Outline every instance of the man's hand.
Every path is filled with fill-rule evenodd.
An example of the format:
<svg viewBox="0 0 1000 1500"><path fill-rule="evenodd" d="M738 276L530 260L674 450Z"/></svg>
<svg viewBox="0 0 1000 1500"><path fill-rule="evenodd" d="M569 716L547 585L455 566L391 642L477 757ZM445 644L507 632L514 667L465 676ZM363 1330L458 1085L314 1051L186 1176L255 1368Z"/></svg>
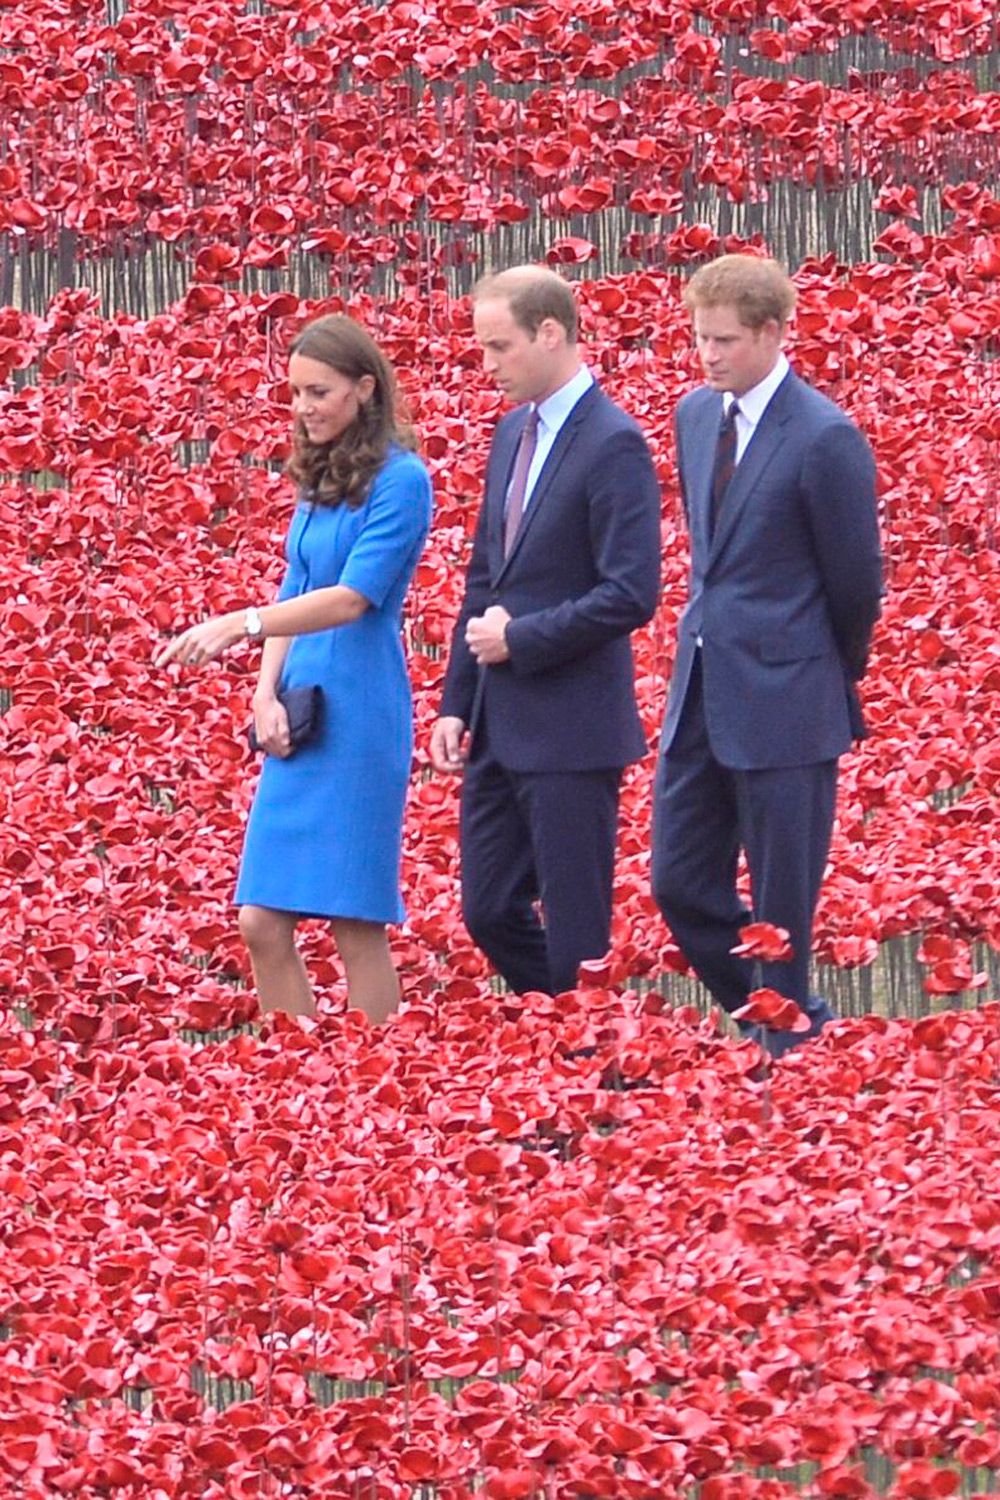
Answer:
<svg viewBox="0 0 1000 1500"><path fill-rule="evenodd" d="M432 731L429 748L432 763L437 770L447 774L460 774L464 767L468 753L463 743L466 727L463 719L453 716L445 716L438 719Z"/></svg>
<svg viewBox="0 0 1000 1500"><path fill-rule="evenodd" d="M174 638L159 651L152 664L156 667L161 667L173 660L189 665L204 665L244 636L244 611L235 611L224 615L212 618L190 627Z"/></svg>
<svg viewBox="0 0 1000 1500"><path fill-rule="evenodd" d="M506 640L506 627L511 618L507 610L497 604L488 608L482 616L470 618L467 624L465 640L472 654L480 665L493 665L509 661L510 655Z"/></svg>

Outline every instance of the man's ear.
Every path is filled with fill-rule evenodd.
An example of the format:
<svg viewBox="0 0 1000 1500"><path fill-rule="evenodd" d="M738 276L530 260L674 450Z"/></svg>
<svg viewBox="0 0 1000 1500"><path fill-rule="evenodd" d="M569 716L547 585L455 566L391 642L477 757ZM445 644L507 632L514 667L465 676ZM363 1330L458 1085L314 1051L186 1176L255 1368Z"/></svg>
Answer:
<svg viewBox="0 0 1000 1500"><path fill-rule="evenodd" d="M565 342L565 330L556 318L546 317L539 325L535 336L542 343L544 348L549 351L556 349L561 343Z"/></svg>

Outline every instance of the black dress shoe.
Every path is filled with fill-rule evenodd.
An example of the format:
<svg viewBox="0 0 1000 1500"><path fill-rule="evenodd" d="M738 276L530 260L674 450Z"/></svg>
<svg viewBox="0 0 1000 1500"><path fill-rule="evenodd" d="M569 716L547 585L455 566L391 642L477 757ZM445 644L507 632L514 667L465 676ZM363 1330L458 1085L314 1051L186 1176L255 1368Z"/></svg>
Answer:
<svg viewBox="0 0 1000 1500"><path fill-rule="evenodd" d="M776 1059L818 1035L827 1023L835 1019L835 1014L827 1001L821 996L810 996L803 1009L810 1021L809 1030L796 1032L788 1030L769 1031L765 1028L758 1028L762 1034L758 1038L763 1048L772 1059Z"/></svg>

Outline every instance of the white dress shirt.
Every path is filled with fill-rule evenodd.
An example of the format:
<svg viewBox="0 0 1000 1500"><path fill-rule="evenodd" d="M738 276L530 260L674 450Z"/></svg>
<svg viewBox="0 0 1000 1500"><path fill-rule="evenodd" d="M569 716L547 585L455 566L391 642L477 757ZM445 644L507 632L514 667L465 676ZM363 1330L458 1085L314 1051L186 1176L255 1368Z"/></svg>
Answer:
<svg viewBox="0 0 1000 1500"><path fill-rule="evenodd" d="M767 407L789 370L789 363L784 353L780 353L777 362L767 376L738 399L739 409L736 419L737 442L736 449L736 463L740 461ZM723 397L723 409L725 414L735 398L731 392L724 392Z"/></svg>
<svg viewBox="0 0 1000 1500"><path fill-rule="evenodd" d="M736 449L736 464L740 461L767 407L789 370L789 363L784 353L779 353L778 361L766 377L738 399L739 407L736 419L737 444ZM723 410L726 415L735 398L732 392L723 392ZM696 638L696 645L701 649L704 639L700 633Z"/></svg>
<svg viewBox="0 0 1000 1500"><path fill-rule="evenodd" d="M594 377L586 365L582 367L562 386L537 405L539 422L535 451L529 468L525 493L524 510L528 508L532 494L544 464L559 432L579 400L594 383Z"/></svg>

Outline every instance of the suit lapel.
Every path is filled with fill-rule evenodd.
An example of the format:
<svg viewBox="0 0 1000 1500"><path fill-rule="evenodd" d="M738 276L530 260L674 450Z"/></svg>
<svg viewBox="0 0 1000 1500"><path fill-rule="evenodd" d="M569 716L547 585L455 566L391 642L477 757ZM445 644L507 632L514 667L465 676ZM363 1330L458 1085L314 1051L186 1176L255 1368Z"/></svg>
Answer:
<svg viewBox="0 0 1000 1500"><path fill-rule="evenodd" d="M509 555L504 559L502 553L502 518L503 502L510 476L510 463L505 471L505 481L500 507L499 546L500 566L494 577L496 581L506 570L519 553L543 504L556 474L597 397L598 387L595 383L581 396L560 429L548 454L529 498L526 510ZM523 421L517 428L517 442L523 427Z"/></svg>
<svg viewBox="0 0 1000 1500"><path fill-rule="evenodd" d="M709 555L710 537L711 487L716 441L723 414L722 396L709 403L705 412L691 420L690 435L685 441L688 473L685 477L692 550L700 558L707 560Z"/></svg>
<svg viewBox="0 0 1000 1500"><path fill-rule="evenodd" d="M503 566L504 514L506 493L509 487L515 458L528 411L525 406L522 419L519 423L510 423L495 439L496 448L491 460L491 475L485 499L488 508L487 529L489 563L491 578L495 581Z"/></svg>
<svg viewBox="0 0 1000 1500"><path fill-rule="evenodd" d="M794 377L790 371L764 411L748 446L736 468L722 504L720 520L709 550L709 565L713 563L724 549L739 523L743 511L758 479L786 439L793 406L792 398ZM705 504L706 518L710 502L710 495ZM711 486L711 469L709 475L709 491Z"/></svg>

